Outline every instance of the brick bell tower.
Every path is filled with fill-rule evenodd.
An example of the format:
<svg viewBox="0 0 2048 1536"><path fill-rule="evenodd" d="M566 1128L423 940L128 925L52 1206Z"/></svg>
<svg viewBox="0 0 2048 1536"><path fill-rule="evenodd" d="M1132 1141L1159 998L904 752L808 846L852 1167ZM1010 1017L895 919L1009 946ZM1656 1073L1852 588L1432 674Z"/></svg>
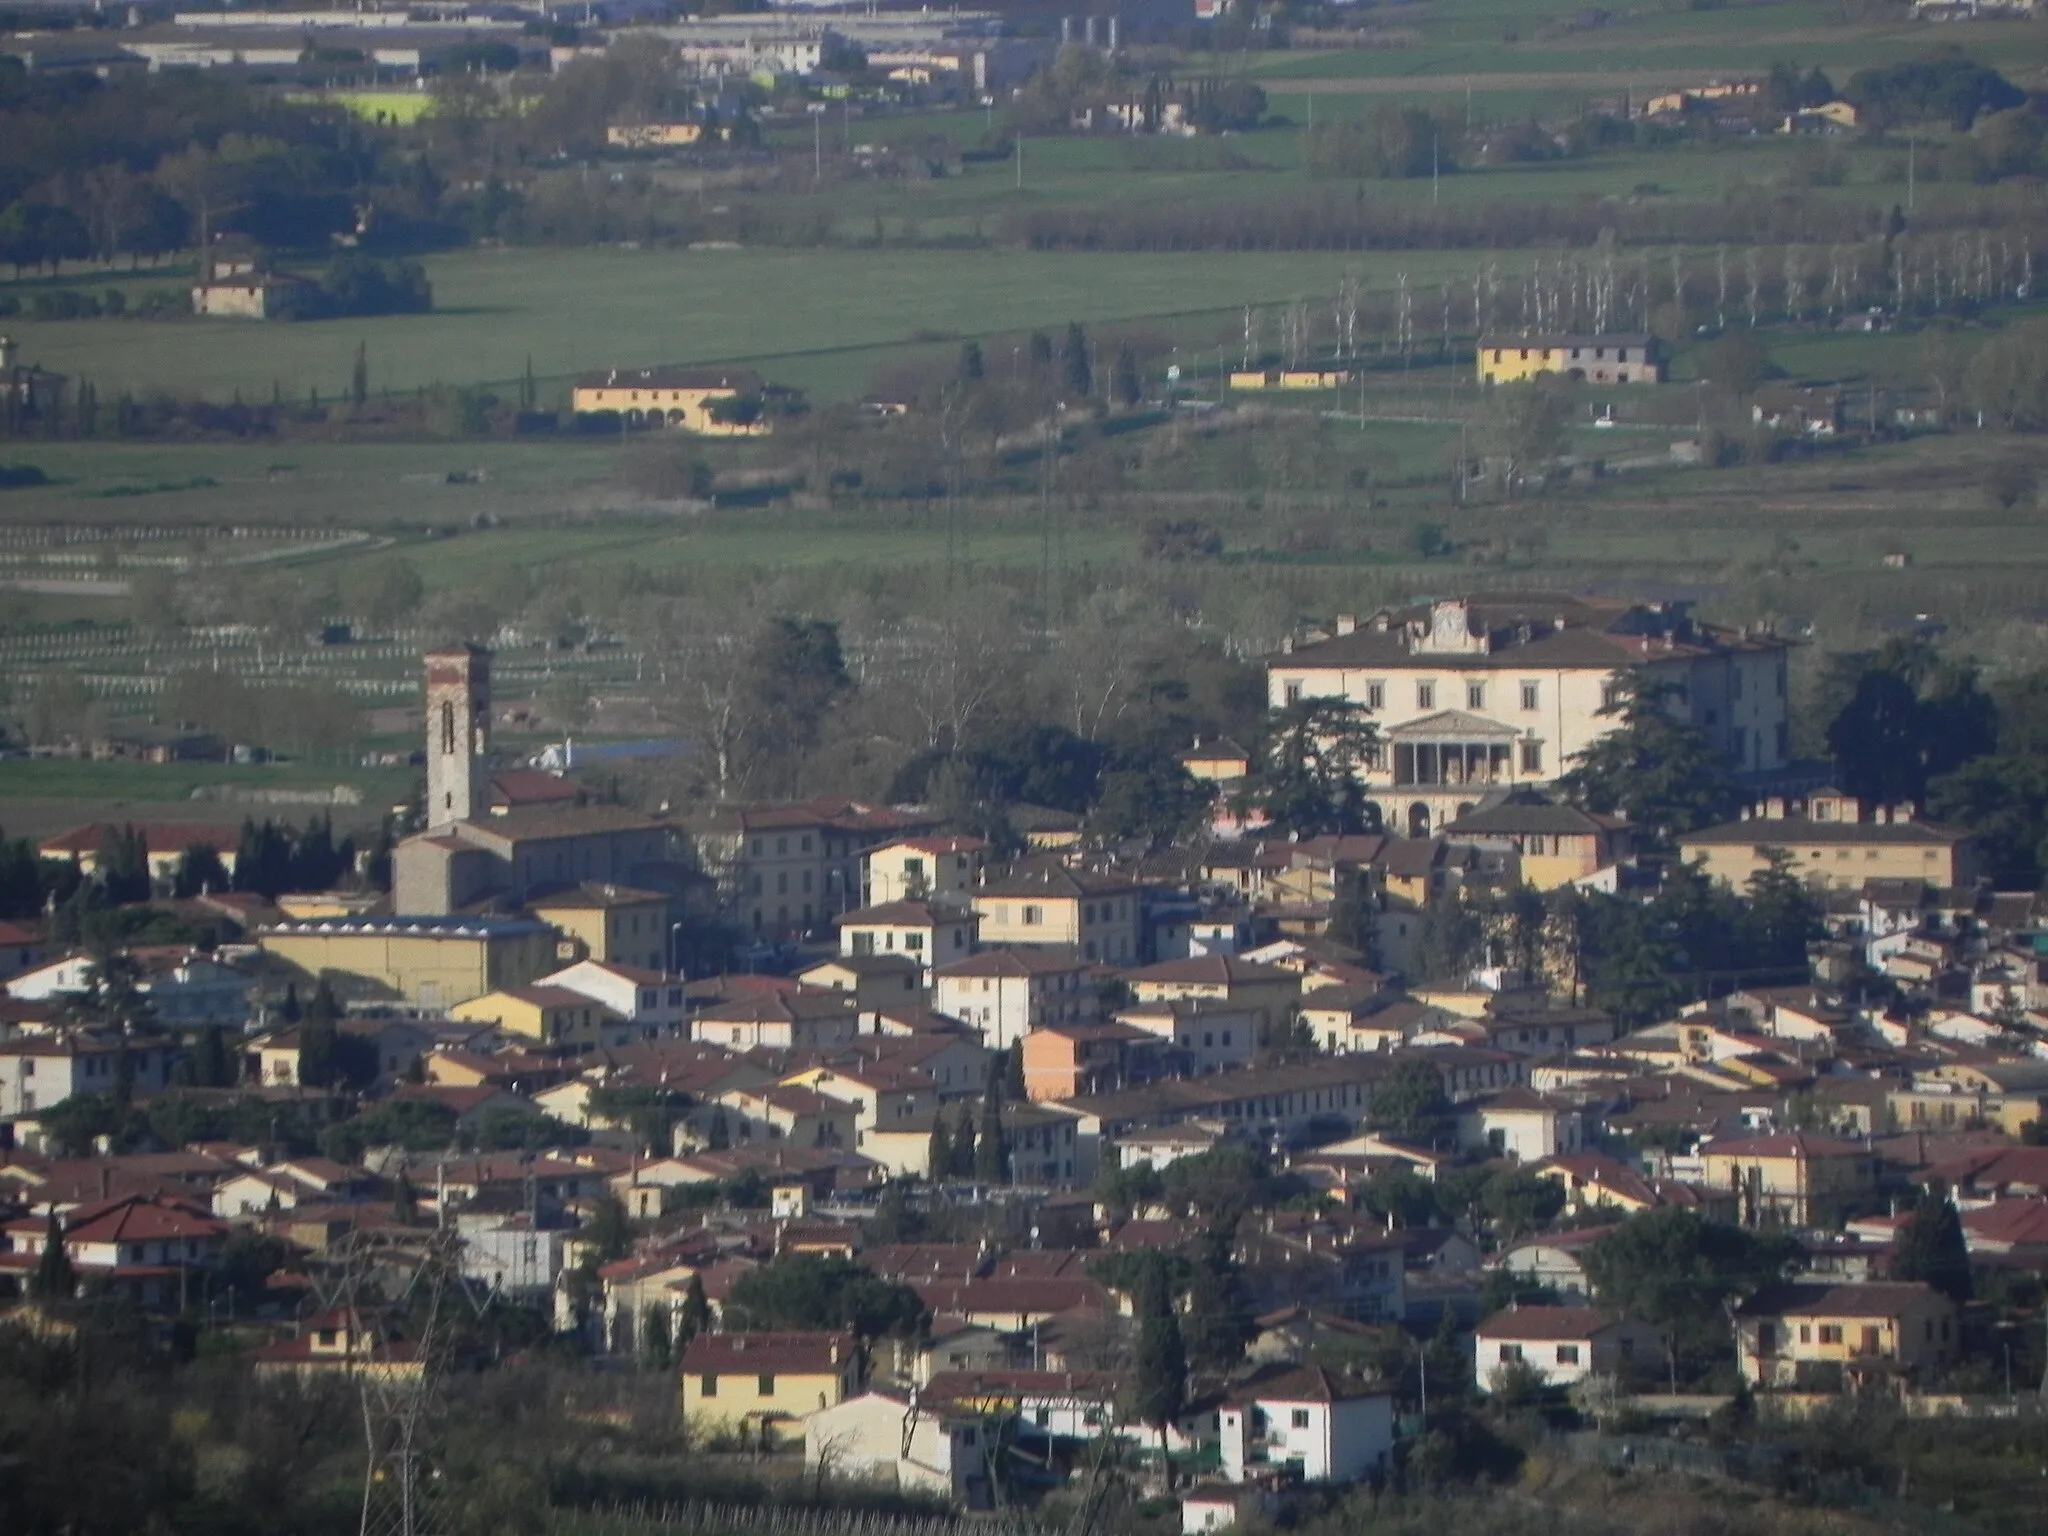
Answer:
<svg viewBox="0 0 2048 1536"><path fill-rule="evenodd" d="M480 647L465 645L426 654L426 695L427 823L434 827L479 818L487 808L488 772L486 764L490 717L490 652Z"/></svg>

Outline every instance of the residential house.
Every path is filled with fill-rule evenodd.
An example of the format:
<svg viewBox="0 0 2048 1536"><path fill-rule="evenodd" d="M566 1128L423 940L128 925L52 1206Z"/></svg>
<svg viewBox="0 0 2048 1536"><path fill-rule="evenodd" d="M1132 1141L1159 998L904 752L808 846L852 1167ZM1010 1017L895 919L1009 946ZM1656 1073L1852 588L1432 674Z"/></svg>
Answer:
<svg viewBox="0 0 2048 1536"><path fill-rule="evenodd" d="M1222 1476L1235 1484L1252 1481L1273 1473L1289 1472L1308 1482L1350 1483L1385 1473L1395 1443L1395 1418L1391 1387L1354 1383L1318 1366L1275 1365L1260 1368L1229 1389L1218 1416Z"/></svg>
<svg viewBox="0 0 2048 1536"><path fill-rule="evenodd" d="M861 1011L857 998L845 993L792 990L744 995L703 1010L691 1021L694 1039L738 1052L760 1047L783 1050L825 1047L850 1042L860 1033Z"/></svg>
<svg viewBox="0 0 2048 1536"><path fill-rule="evenodd" d="M928 1137L941 1100L937 1084L928 1074L916 1068L885 1060L827 1064L808 1068L783 1078L784 1085L805 1088L853 1107L856 1137L849 1145L863 1145L873 1132L909 1132Z"/></svg>
<svg viewBox="0 0 2048 1536"><path fill-rule="evenodd" d="M1197 737L1190 748L1178 754L1177 759L1190 776L1202 782L1225 786L1239 783L1251 772L1252 756L1244 747L1227 737L1203 738Z"/></svg>
<svg viewBox="0 0 2048 1536"><path fill-rule="evenodd" d="M133 1194L79 1206L62 1216L60 1227L65 1254L81 1283L98 1282L130 1296L140 1307L152 1310L180 1308L204 1287L203 1273L218 1267L229 1227L212 1216L204 1204L176 1197ZM18 1276L35 1273L50 1229L46 1217L33 1216L6 1223L7 1251L0 1253L0 1269L12 1269Z"/></svg>
<svg viewBox="0 0 2048 1536"><path fill-rule="evenodd" d="M1292 971L1233 955L1209 955L1164 962L1127 973L1125 978L1139 1004L1199 1000L1221 1005L1251 1015L1263 1037L1287 1025L1301 995L1301 978Z"/></svg>
<svg viewBox="0 0 2048 1536"><path fill-rule="evenodd" d="M1803 803L1774 796L1737 820L1683 834L1677 839L1681 855L1728 888L1740 890L1779 853L1791 855L1793 872L1808 883L1833 890L1860 890L1872 879L1922 881L1936 886L1965 887L1976 881L1979 860L1973 838L1967 831L1919 819L1911 806L1866 807L1844 795L1816 794Z"/></svg>
<svg viewBox="0 0 2048 1536"><path fill-rule="evenodd" d="M1683 603L1654 604L1508 591L1384 610L1364 622L1340 615L1333 630L1267 658L1269 703L1275 707L1317 696L1345 698L1371 712L1382 739L1360 776L1385 825L1418 837L1476 810L1489 792L1551 783L1616 723L1609 710L1633 679L1672 686L1668 706L1737 768L1753 772L1781 768L1789 757L1787 644L1773 637L1706 625Z"/></svg>
<svg viewBox="0 0 2048 1536"><path fill-rule="evenodd" d="M1442 836L1448 841L1472 844L1488 851L1512 854L1522 884L1546 892L1590 877L1627 859L1633 852L1633 833L1623 819L1588 812L1549 797L1538 789L1513 788L1492 804L1483 804L1444 826Z"/></svg>
<svg viewBox="0 0 2048 1536"><path fill-rule="evenodd" d="M1877 1156L1864 1145L1796 1132L1710 1141L1701 1148L1703 1181L1709 1188L1732 1191L1741 1204L1744 1220L1753 1224L1772 1217L1803 1227L1850 1213L1876 1196Z"/></svg>
<svg viewBox="0 0 2048 1536"><path fill-rule="evenodd" d="M646 968L592 958L583 960L536 978L536 985L578 992L633 1026L636 1037L645 1041L686 1033L688 1006L683 977L658 968Z"/></svg>
<svg viewBox="0 0 2048 1536"><path fill-rule="evenodd" d="M1033 1031L1056 1025L1092 1024L1100 1015L1089 962L1055 948L992 949L936 967L931 978L933 1004L939 1010L978 1028L989 1050L1004 1051Z"/></svg>
<svg viewBox="0 0 2048 1536"><path fill-rule="evenodd" d="M38 931L14 922L0 921L0 983L40 966L44 958L44 943Z"/></svg>
<svg viewBox="0 0 2048 1536"><path fill-rule="evenodd" d="M1066 1100L1080 1095L1110 1092L1164 1075L1162 1037L1132 1023L1114 1022L1040 1027L1023 1036L1022 1055L1026 1094L1033 1101Z"/></svg>
<svg viewBox="0 0 2048 1536"><path fill-rule="evenodd" d="M1930 1286L1917 1282L1869 1282L1845 1285L1805 1282L1769 1287L1746 1300L1734 1314L1738 1363L1744 1381L1760 1387L1821 1387L1884 1380L1939 1366L1956 1357L1961 1342L1955 1305Z"/></svg>
<svg viewBox="0 0 2048 1536"><path fill-rule="evenodd" d="M808 1087L777 1085L758 1088L734 1088L723 1093L676 1128L678 1151L686 1135L701 1142L723 1118L731 1143L737 1147L756 1142L784 1142L801 1147L855 1147L858 1109L845 1099L829 1097Z"/></svg>
<svg viewBox="0 0 2048 1536"><path fill-rule="evenodd" d="M859 1351L851 1332L736 1332L698 1334L687 1346L680 1362L683 1419L694 1427L715 1432L769 1435L818 1411L835 1406L858 1391L860 1380Z"/></svg>
<svg viewBox="0 0 2048 1536"><path fill-rule="evenodd" d="M93 822L50 837L38 844L38 857L77 865L82 874L95 874L101 847L112 837L133 832L143 839L150 878L154 886L167 891L188 849L205 849L218 857L226 873L233 874L240 841L240 827L232 823L188 823L166 822L123 823Z"/></svg>
<svg viewBox="0 0 2048 1536"><path fill-rule="evenodd" d="M1137 883L1119 877L1084 874L1060 868L1046 868L989 880L974 892L973 906L980 919L980 940L988 945L1056 946L1087 960L1128 966L1138 960L1141 923L1141 893Z"/></svg>
<svg viewBox="0 0 2048 1536"><path fill-rule="evenodd" d="M1653 385L1663 381L1664 369L1659 340L1650 334L1611 334L1593 335L1530 335L1481 337L1477 350L1477 373L1481 384L1516 382L1551 374L1587 383Z"/></svg>
<svg viewBox="0 0 2048 1536"><path fill-rule="evenodd" d="M992 1507L991 1476L981 1417L971 1406L927 1403L916 1391L899 1394L872 1387L867 1392L811 1413L805 1420L805 1470L816 1475L860 1480L911 1493L935 1496L961 1509L980 1510Z"/></svg>
<svg viewBox="0 0 2048 1536"><path fill-rule="evenodd" d="M958 835L933 835L890 842L868 851L863 860L862 897L864 904L879 905L903 901L918 902L949 910L960 910L971 906L973 892L979 884L988 845L982 838Z"/></svg>
<svg viewBox="0 0 2048 1536"><path fill-rule="evenodd" d="M575 940L589 959L634 967L642 971L663 975L673 969L670 898L663 893L610 882L587 882L526 899L527 910Z"/></svg>
<svg viewBox="0 0 2048 1536"><path fill-rule="evenodd" d="M578 375L572 389L572 409L579 415L614 413L632 427L673 427L704 437L747 437L765 435L772 425L758 410L758 398L767 386L761 376L748 369L658 367L629 370L614 368Z"/></svg>
<svg viewBox="0 0 2048 1536"><path fill-rule="evenodd" d="M1238 1136L1265 1145L1299 1134L1314 1120L1340 1118L1356 1123L1366 1116L1372 1082L1392 1068L1384 1057L1353 1056L1292 1065L1244 1069L1196 1078L1171 1079L1114 1091L1080 1095L1057 1102L1078 1115L1076 1131L1082 1181L1092 1178L1102 1151L1131 1130L1152 1130L1193 1120L1220 1121Z"/></svg>
<svg viewBox="0 0 2048 1536"><path fill-rule="evenodd" d="M0 1115L30 1116L53 1108L76 1095L112 1093L123 1080L124 1062L128 1085L136 1092L158 1092L170 1086L173 1066L183 1053L176 1043L165 1036L132 1036L125 1040L113 1034L78 1028L63 1028L0 1040Z"/></svg>
<svg viewBox="0 0 2048 1536"><path fill-rule="evenodd" d="M914 953L884 951L837 955L800 971L798 979L803 987L817 991L843 992L854 998L862 1015L921 1006L925 998L923 961Z"/></svg>
<svg viewBox="0 0 2048 1536"><path fill-rule="evenodd" d="M1513 1306L1480 1323L1474 1333L1476 1377L1482 1391L1495 1391L1502 1372L1517 1366L1528 1368L1544 1387L1568 1387L1594 1375L1626 1379L1641 1371L1662 1369L1665 1358L1664 1336L1652 1326L1586 1306Z"/></svg>
<svg viewBox="0 0 2048 1536"><path fill-rule="evenodd" d="M1605 1226L1554 1231L1529 1238L1504 1250L1495 1262L1499 1267L1531 1283L1554 1291L1568 1302L1582 1302L1591 1296L1593 1288L1585 1266L1585 1251L1614 1228Z"/></svg>
<svg viewBox="0 0 2048 1536"><path fill-rule="evenodd" d="M756 936L770 937L806 931L864 903L862 857L871 849L936 830L937 820L925 815L838 798L824 797L798 802L776 802L717 807L692 823L689 832L700 868L717 882L725 910Z"/></svg>
<svg viewBox="0 0 2048 1536"><path fill-rule="evenodd" d="M467 1023L487 1024L550 1049L585 1051L620 1048L632 1043L637 1034L632 1025L583 992L537 984L497 990L449 1008L449 1016Z"/></svg>
<svg viewBox="0 0 2048 1536"><path fill-rule="evenodd" d="M1115 1022L1142 1030L1160 1040L1165 1048L1162 1054L1185 1071L1202 1074L1249 1065L1256 1055L1262 1030L1262 1017L1251 1005L1198 997L1182 997L1142 1003L1118 1011ZM1027 1056L1027 1092L1030 1082Z"/></svg>
<svg viewBox="0 0 2048 1536"><path fill-rule="evenodd" d="M1529 1164L1577 1152L1582 1145L1583 1123L1578 1107L1538 1093L1524 1086L1515 1086L1463 1105L1459 1116L1461 1145L1488 1150L1491 1155Z"/></svg>
<svg viewBox="0 0 2048 1536"><path fill-rule="evenodd" d="M924 902L897 901L850 911L836 918L842 955L906 954L918 962L921 983L927 983L935 966L966 958L974 948L977 920L971 912L945 909Z"/></svg>

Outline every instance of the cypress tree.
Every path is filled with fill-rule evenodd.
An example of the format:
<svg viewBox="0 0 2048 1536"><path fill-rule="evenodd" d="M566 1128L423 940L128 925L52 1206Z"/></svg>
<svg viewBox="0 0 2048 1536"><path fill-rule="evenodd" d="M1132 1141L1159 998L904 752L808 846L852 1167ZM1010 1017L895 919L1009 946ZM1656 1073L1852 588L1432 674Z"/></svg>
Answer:
<svg viewBox="0 0 2048 1536"><path fill-rule="evenodd" d="M35 1274L33 1287L36 1298L44 1301L67 1300L76 1295L77 1278L65 1246L63 1230L56 1212L52 1210L48 1217L43 1248Z"/></svg>
<svg viewBox="0 0 2048 1536"><path fill-rule="evenodd" d="M1186 1405L1187 1363L1178 1321L1174 1312L1164 1256L1151 1250L1138 1280L1135 1299L1139 1322L1139 1338L1133 1364L1130 1404L1134 1418L1159 1430L1160 1451L1168 1489L1173 1487L1172 1467L1165 1433Z"/></svg>
<svg viewBox="0 0 2048 1536"><path fill-rule="evenodd" d="M710 1309L701 1276L693 1271L676 1322L676 1345L679 1349L708 1327L710 1319Z"/></svg>
<svg viewBox="0 0 2048 1536"><path fill-rule="evenodd" d="M976 1134L972 1106L963 1103L959 1111L952 1140L952 1175L957 1178L972 1179L976 1172Z"/></svg>
<svg viewBox="0 0 2048 1536"><path fill-rule="evenodd" d="M987 1184L1000 1184L1008 1182L1007 1139L1001 1123L1002 1088L1000 1067L992 1067L981 1107L980 1125L975 1154L974 1171L977 1181Z"/></svg>
<svg viewBox="0 0 2048 1536"><path fill-rule="evenodd" d="M928 1150L928 1176L934 1183L951 1175L953 1158L951 1142L942 1112L935 1114Z"/></svg>
<svg viewBox="0 0 2048 1536"><path fill-rule="evenodd" d="M1894 1280L1923 1282L1959 1305L1971 1299L1973 1280L1967 1247L1957 1208L1944 1190L1926 1190L1906 1224L1900 1230L1890 1273Z"/></svg>

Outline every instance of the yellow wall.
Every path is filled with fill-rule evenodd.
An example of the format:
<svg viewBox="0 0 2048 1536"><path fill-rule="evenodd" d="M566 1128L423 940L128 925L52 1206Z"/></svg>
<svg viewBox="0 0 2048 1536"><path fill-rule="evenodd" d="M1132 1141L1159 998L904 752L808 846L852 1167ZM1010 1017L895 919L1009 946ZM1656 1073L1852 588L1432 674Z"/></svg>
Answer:
<svg viewBox="0 0 2048 1536"><path fill-rule="evenodd" d="M1639 384L1661 383L1662 369L1640 344L1624 347L1612 342L1595 339L1581 347L1543 345L1531 340L1492 338L1478 351L1477 368L1479 380L1489 383L1515 382L1545 375L1579 371L1588 381Z"/></svg>
<svg viewBox="0 0 2048 1536"><path fill-rule="evenodd" d="M854 1365L848 1360L839 1374L776 1374L772 1379L772 1390L763 1394L757 1374L718 1373L715 1394L705 1395L705 1376L693 1373L682 1376L683 1416L692 1426L733 1429L750 1419L798 1420L825 1407L835 1406L853 1393Z"/></svg>
<svg viewBox="0 0 2048 1536"><path fill-rule="evenodd" d="M698 388L659 388L620 386L576 386L573 392L573 409L579 413L614 411L627 415L659 411L669 418L669 424L704 436L739 437L766 435L771 429L766 421L744 423L716 421L709 413L712 402L738 399L738 391L728 387Z"/></svg>
<svg viewBox="0 0 2048 1536"><path fill-rule="evenodd" d="M1756 823L1756 842L1739 844L1679 844L1686 859L1699 861L1709 877L1741 891L1752 876L1767 867L1763 849L1777 846L1794 855L1793 872L1803 879L1832 889L1857 890L1872 878L1920 880L1946 888L1967 884L1970 870L1961 845L1931 846L1922 844L1848 843L1801 844L1795 826L1763 819Z"/></svg>
<svg viewBox="0 0 2048 1536"><path fill-rule="evenodd" d="M266 951L316 976L326 970L370 980L424 1007L452 1007L498 988L526 985L556 965L554 935L544 932L506 937L360 934L262 934L258 943Z"/></svg>
<svg viewBox="0 0 2048 1536"><path fill-rule="evenodd" d="M1129 964L1137 959L1138 897L1132 890L1086 899L1096 914L1092 922L1083 913L1084 902L1059 895L975 896L974 909L982 918L978 938L983 948L1010 945L1060 945L1076 949L1084 959ZM1036 908L1040 919L1037 923L1025 922L1025 908Z"/></svg>
<svg viewBox="0 0 2048 1536"><path fill-rule="evenodd" d="M666 971L668 905L665 899L656 898L645 901L629 901L606 907L581 904L550 905L546 900L529 903L530 912L581 942L590 958Z"/></svg>
<svg viewBox="0 0 2048 1536"><path fill-rule="evenodd" d="M702 125L692 122L659 122L634 125L613 125L607 128L607 143L613 147L636 148L688 146L697 143L702 135Z"/></svg>

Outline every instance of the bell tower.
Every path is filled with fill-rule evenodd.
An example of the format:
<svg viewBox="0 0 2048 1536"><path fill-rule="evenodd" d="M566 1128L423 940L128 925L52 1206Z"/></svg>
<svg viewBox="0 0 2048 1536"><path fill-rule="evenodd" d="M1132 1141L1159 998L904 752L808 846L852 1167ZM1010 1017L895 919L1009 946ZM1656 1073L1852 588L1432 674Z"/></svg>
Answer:
<svg viewBox="0 0 2048 1536"><path fill-rule="evenodd" d="M480 647L465 645L428 653L425 657L427 822L433 828L482 816L488 785L487 752L490 715L490 653Z"/></svg>

